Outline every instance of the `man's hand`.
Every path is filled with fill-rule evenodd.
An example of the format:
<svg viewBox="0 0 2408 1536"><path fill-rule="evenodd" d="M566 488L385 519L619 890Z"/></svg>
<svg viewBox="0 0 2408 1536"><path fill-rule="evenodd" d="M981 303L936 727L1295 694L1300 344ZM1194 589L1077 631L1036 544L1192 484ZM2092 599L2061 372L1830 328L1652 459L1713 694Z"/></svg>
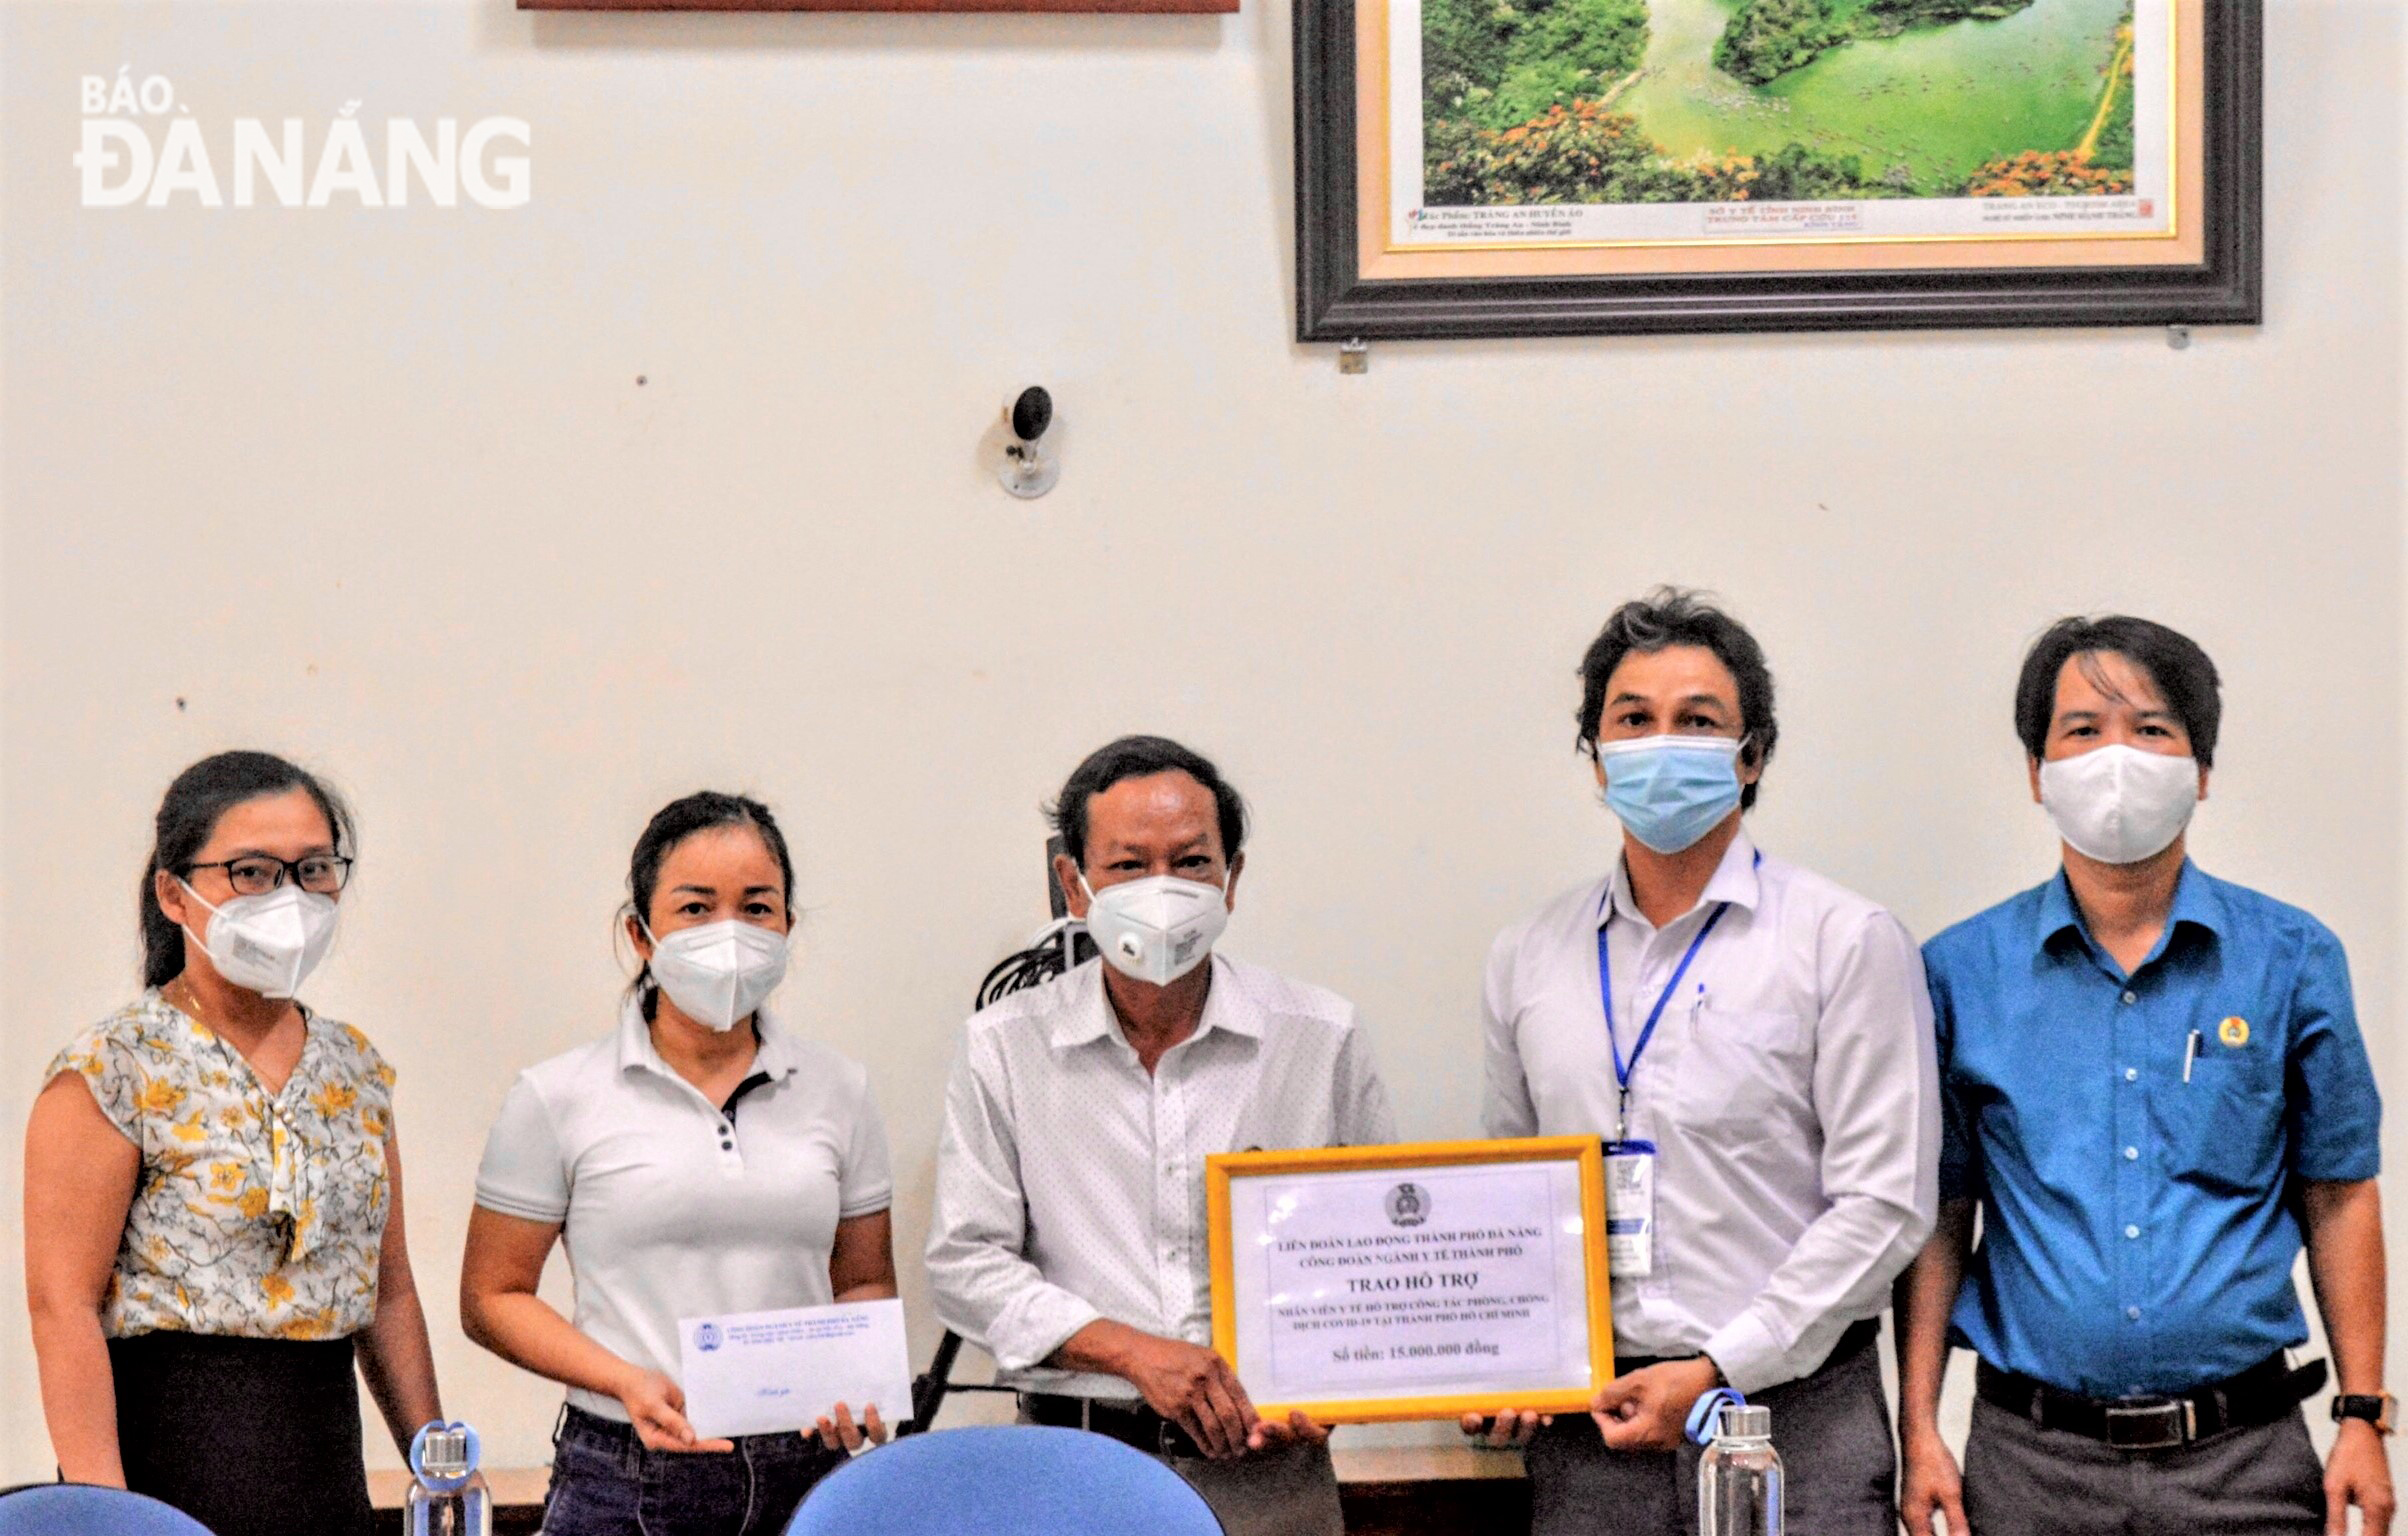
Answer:
<svg viewBox="0 0 2408 1536"><path fill-rule="evenodd" d="M1607 1448L1618 1451L1675 1450L1682 1443L1686 1419L1698 1399L1717 1384L1718 1372L1712 1361L1702 1358L1652 1365L1607 1383L1592 1399L1591 1411Z"/></svg>
<svg viewBox="0 0 2408 1536"><path fill-rule="evenodd" d="M2396 1503L2385 1446L2380 1433L2367 1421L2343 1420L2327 1462L2324 1486L2327 1499L2327 1536L2346 1536L2348 1509L2354 1505L2361 1511L2361 1536L2387 1536Z"/></svg>
<svg viewBox="0 0 2408 1536"><path fill-rule="evenodd" d="M1465 1435L1477 1438L1485 1446L1496 1449L1517 1449L1528 1445L1539 1427L1552 1424L1554 1415L1507 1409L1500 1412L1493 1419L1474 1413L1462 1415L1460 1426Z"/></svg>
<svg viewBox="0 0 2408 1536"><path fill-rule="evenodd" d="M1931 1536L1934 1511L1944 1515L1944 1536L1969 1536L1970 1528L1963 1508L1959 1465L1934 1426L1911 1433L1904 1441L1899 1517L1909 1536Z"/></svg>
<svg viewBox="0 0 2408 1536"><path fill-rule="evenodd" d="M1186 1431L1208 1458L1230 1460L1244 1453L1258 1419L1247 1395L1225 1360L1210 1348L1132 1331L1121 1344L1114 1372L1135 1385L1148 1406Z"/></svg>
<svg viewBox="0 0 2408 1536"><path fill-rule="evenodd" d="M1269 1419L1257 1419L1247 1439L1247 1449L1252 1451L1276 1450L1299 1444L1323 1444L1330 1438L1328 1428L1318 1424L1301 1412L1292 1412L1285 1424Z"/></svg>

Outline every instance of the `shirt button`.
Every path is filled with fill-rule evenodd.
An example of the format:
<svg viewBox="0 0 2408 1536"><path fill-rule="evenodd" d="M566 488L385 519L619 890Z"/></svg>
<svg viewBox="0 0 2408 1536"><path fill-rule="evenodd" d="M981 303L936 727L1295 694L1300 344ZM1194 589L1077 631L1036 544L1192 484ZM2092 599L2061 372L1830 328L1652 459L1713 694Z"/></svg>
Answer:
<svg viewBox="0 0 2408 1536"><path fill-rule="evenodd" d="M2134 992L2127 990L2121 996L2122 1003L2126 1005L2134 1005L2137 1001L2137 996Z"/></svg>
<svg viewBox="0 0 2408 1536"><path fill-rule="evenodd" d="M2124 1155L2127 1161L2137 1160L2138 1152L2136 1147L2128 1146L2124 1151Z"/></svg>
<svg viewBox="0 0 2408 1536"><path fill-rule="evenodd" d="M2127 1225L2124 1235L2129 1239L2137 1239L2140 1234L2140 1228L2136 1225Z"/></svg>
<svg viewBox="0 0 2408 1536"><path fill-rule="evenodd" d="M2125 1068L2124 1077L2127 1082L2136 1081L2138 1076L2137 1068Z"/></svg>
<svg viewBox="0 0 2408 1536"><path fill-rule="evenodd" d="M2134 1306L2126 1309L2127 1318L2135 1321L2139 1320L2142 1314L2140 1308Z"/></svg>

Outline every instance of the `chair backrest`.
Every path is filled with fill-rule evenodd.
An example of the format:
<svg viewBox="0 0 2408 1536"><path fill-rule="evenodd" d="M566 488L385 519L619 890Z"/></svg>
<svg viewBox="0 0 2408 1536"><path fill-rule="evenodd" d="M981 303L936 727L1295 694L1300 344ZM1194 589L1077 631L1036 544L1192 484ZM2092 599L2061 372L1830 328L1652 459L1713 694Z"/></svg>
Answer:
<svg viewBox="0 0 2408 1536"><path fill-rule="evenodd" d="M983 1426L945 1430L901 1439L857 1457L813 1488L788 1528L788 1536L1032 1536L1222 1536L1222 1526L1199 1494L1161 1462L1104 1436L1073 1429L1030 1426Z"/></svg>
<svg viewBox="0 0 2408 1536"><path fill-rule="evenodd" d="M0 1536L212 1536L204 1525L163 1502L117 1489L75 1484L42 1484L9 1491L0 1497Z"/></svg>

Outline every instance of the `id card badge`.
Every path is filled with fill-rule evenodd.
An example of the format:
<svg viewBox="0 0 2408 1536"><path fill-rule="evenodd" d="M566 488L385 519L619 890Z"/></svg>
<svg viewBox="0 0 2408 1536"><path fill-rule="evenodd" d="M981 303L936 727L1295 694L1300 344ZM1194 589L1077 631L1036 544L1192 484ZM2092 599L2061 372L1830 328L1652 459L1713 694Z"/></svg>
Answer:
<svg viewBox="0 0 2408 1536"><path fill-rule="evenodd" d="M1603 1148L1606 1177L1607 1244L1610 1278L1644 1277L1651 1274L1654 1220L1654 1193L1657 1146L1649 1140L1606 1141Z"/></svg>

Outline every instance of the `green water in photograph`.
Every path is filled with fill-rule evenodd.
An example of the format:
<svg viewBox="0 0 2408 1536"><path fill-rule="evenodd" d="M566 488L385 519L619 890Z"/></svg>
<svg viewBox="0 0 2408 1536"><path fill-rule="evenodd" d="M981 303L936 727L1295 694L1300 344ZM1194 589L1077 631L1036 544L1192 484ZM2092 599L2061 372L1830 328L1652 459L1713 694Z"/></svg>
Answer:
<svg viewBox="0 0 2408 1536"><path fill-rule="evenodd" d="M1985 162L2027 149L2062 150L2076 147L2097 108L2126 0L2040 0L2004 20L1969 19L1848 43L1757 89L1714 68L1711 51L1738 0L1650 0L1651 36L1641 79L1614 100L1674 160L1705 153L1768 154L1794 141L1830 153L1859 156L1868 179L1904 164L1924 195L1952 191Z"/></svg>

